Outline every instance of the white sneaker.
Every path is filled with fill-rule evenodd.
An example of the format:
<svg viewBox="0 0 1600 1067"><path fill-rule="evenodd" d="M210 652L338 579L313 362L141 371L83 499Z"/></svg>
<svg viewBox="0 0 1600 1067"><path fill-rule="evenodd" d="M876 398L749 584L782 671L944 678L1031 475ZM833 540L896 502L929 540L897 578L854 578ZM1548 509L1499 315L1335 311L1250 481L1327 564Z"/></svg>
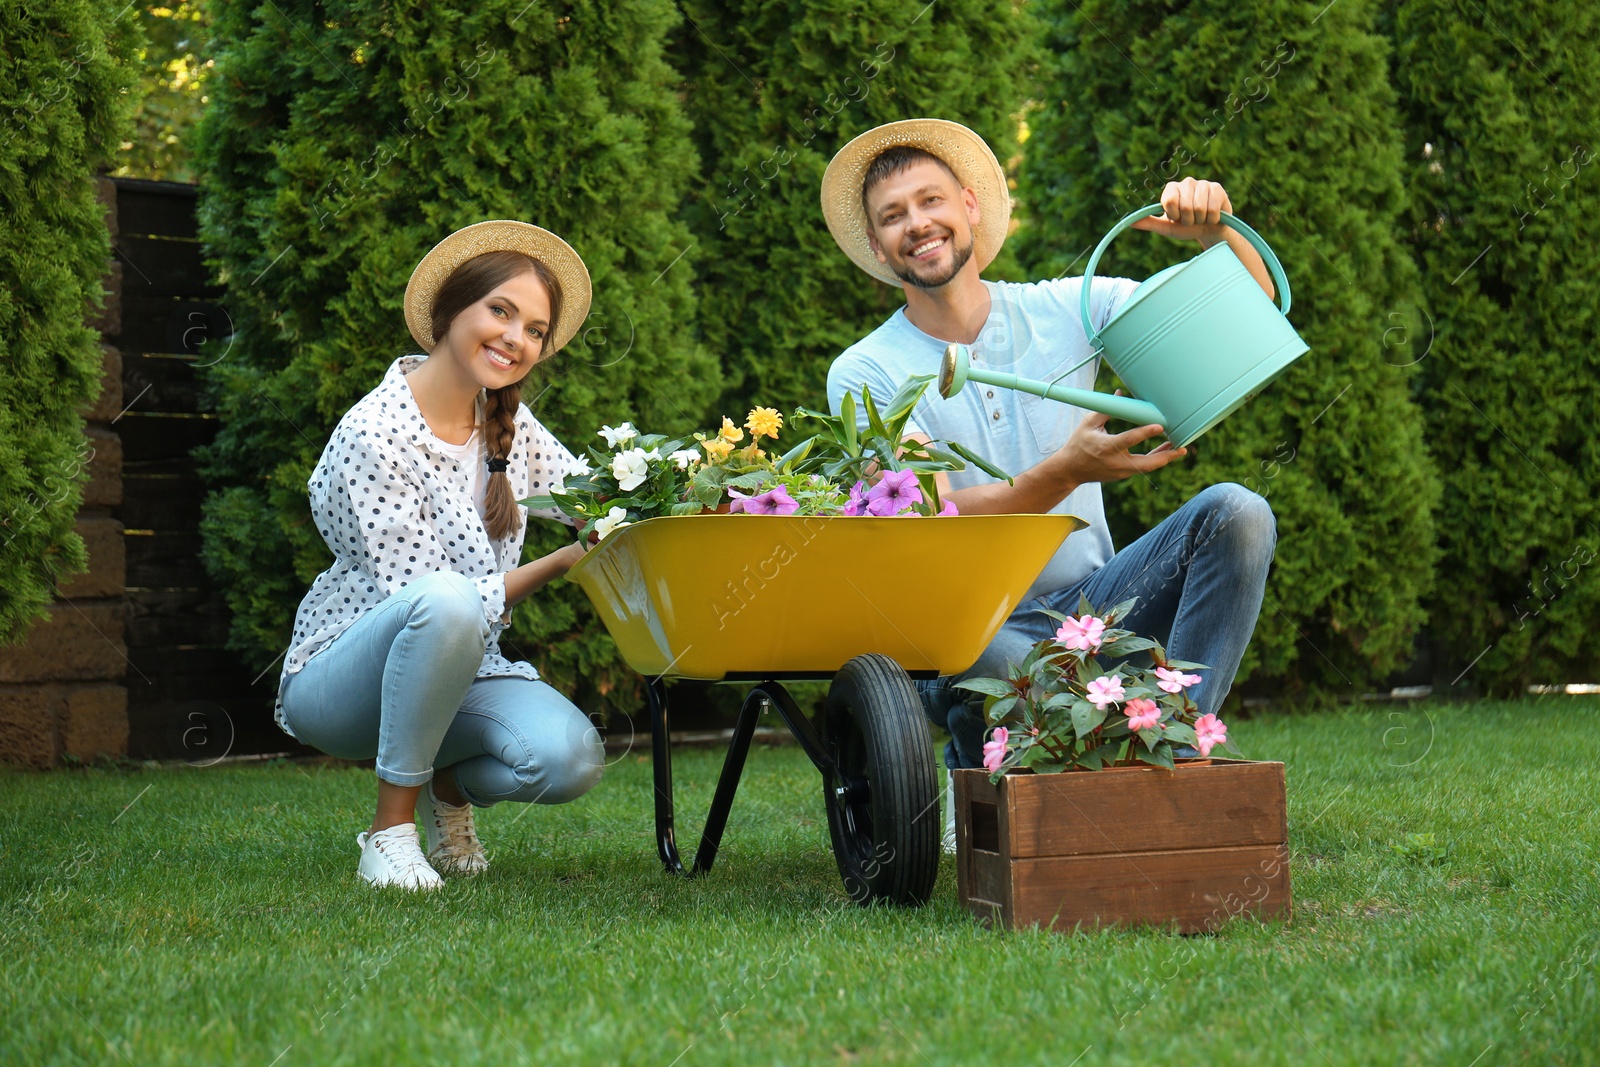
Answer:
<svg viewBox="0 0 1600 1067"><path fill-rule="evenodd" d="M476 835L471 804L458 806L446 804L435 797L431 779L426 790L426 802L423 806L423 817L428 843L427 859L437 870L471 876L486 870L489 865L484 848Z"/></svg>
<svg viewBox="0 0 1600 1067"><path fill-rule="evenodd" d="M433 889L443 885L443 880L421 853L417 829L413 823L402 823L374 833L363 832L355 839L362 850L358 871L361 877L374 886L396 885L409 889Z"/></svg>
<svg viewBox="0 0 1600 1067"><path fill-rule="evenodd" d="M956 821L954 783L953 774L947 773L947 787L945 795L945 823L942 841L942 848L945 853L952 854L957 851Z"/></svg>

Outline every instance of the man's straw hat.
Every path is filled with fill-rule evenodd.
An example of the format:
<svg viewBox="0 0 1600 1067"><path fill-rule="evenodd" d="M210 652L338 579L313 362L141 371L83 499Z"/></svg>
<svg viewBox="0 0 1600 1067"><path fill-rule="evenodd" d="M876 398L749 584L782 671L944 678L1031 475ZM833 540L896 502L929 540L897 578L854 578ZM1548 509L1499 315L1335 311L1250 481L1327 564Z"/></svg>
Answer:
<svg viewBox="0 0 1600 1067"><path fill-rule="evenodd" d="M902 282L888 266L878 260L869 243L867 221L862 205L862 186L866 172L875 158L887 148L904 145L920 148L942 159L952 170L963 187L974 190L980 207L980 220L973 232L974 258L982 271L995 258L1006 236L1010 213L1010 198L1004 171L984 140L966 126L947 120L922 118L893 122L863 133L839 150L829 165L822 180L821 197L823 213L831 233L841 248L862 270L893 286Z"/></svg>
<svg viewBox="0 0 1600 1067"><path fill-rule="evenodd" d="M546 230L523 221L491 220L466 226L443 239L419 261L408 283L404 299L405 318L411 333L425 352L431 352L437 341L432 332L432 313L437 292L458 266L483 253L506 250L521 252L543 263L557 277L564 297L556 328L542 354L545 358L564 346L575 334L589 312L592 296L590 277L580 257L563 239Z"/></svg>

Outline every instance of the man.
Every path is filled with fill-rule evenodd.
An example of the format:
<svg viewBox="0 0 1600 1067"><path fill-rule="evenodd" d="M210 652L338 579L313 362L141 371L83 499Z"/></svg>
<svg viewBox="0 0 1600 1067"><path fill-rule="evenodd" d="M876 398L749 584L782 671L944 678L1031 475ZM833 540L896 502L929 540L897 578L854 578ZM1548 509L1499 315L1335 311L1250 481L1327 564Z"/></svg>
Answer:
<svg viewBox="0 0 1600 1067"><path fill-rule="evenodd" d="M1131 545L1115 553L1106 523L1100 484L1156 472L1187 454L1167 441L1150 452L1137 449L1164 431L1154 424L1111 433L1106 416L1020 392L984 386L945 399L930 390L911 415L909 436L960 441L1014 476L1012 485L972 470L939 476L939 488L963 514L1071 512L1090 524L1067 538L967 676L997 676L1058 625L1040 607L1076 615L1080 593L1101 609L1135 596L1140 601L1123 626L1162 641L1173 658L1208 664L1203 682L1190 691L1203 713L1219 711L1254 628L1276 539L1272 511L1261 497L1231 483L1208 487ZM858 136L836 155L823 178L822 209L837 243L862 270L905 291L906 305L834 361L828 379L829 408L837 414L844 394L868 384L876 398L887 399L912 375L936 373L949 342L968 344L974 366L997 367L1027 377L1092 389L1097 363L1080 319L1081 277L1017 285L980 280L1005 238L1011 208L1004 173L989 147L967 127L943 120L918 119L892 123ZM1265 264L1247 241L1219 221L1232 207L1221 184L1189 178L1167 185L1160 199L1166 215L1136 222L1135 227L1206 247L1225 240L1270 297L1274 290ZM948 729L947 767L980 767L984 733L982 699L943 678L918 684L930 721ZM1091 288L1091 322L1100 330L1138 286L1128 279L1094 278Z"/></svg>

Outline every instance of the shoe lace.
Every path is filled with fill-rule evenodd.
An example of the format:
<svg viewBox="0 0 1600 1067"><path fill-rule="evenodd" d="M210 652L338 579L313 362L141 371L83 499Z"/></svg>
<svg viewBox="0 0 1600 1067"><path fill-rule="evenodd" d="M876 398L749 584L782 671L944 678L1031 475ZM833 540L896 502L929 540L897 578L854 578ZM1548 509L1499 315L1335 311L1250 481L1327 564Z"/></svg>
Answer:
<svg viewBox="0 0 1600 1067"><path fill-rule="evenodd" d="M380 837L373 841L373 846L398 868L398 873L402 875L422 874L426 872L432 872L432 868L421 851L417 838L414 833L410 835L403 834Z"/></svg>
<svg viewBox="0 0 1600 1067"><path fill-rule="evenodd" d="M436 801L433 806L433 817L441 832L441 839L436 851L450 857L481 854L482 846L476 835L471 805L452 806Z"/></svg>

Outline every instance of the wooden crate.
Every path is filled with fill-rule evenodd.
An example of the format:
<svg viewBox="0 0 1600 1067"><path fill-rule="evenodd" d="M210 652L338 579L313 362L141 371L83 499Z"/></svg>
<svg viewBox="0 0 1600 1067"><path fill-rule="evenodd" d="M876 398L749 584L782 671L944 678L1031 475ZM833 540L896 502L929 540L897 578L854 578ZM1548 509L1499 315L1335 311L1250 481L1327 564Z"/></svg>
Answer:
<svg viewBox="0 0 1600 1067"><path fill-rule="evenodd" d="M1291 910L1284 767L1283 763L1215 759L1181 762L1175 772L1147 766L1053 774L1009 773L995 786L983 770L955 770L958 889L963 904L984 922L1012 929L1039 926L1068 931L1080 925L1173 924L1184 934L1213 929L1237 914L1289 918Z"/></svg>

